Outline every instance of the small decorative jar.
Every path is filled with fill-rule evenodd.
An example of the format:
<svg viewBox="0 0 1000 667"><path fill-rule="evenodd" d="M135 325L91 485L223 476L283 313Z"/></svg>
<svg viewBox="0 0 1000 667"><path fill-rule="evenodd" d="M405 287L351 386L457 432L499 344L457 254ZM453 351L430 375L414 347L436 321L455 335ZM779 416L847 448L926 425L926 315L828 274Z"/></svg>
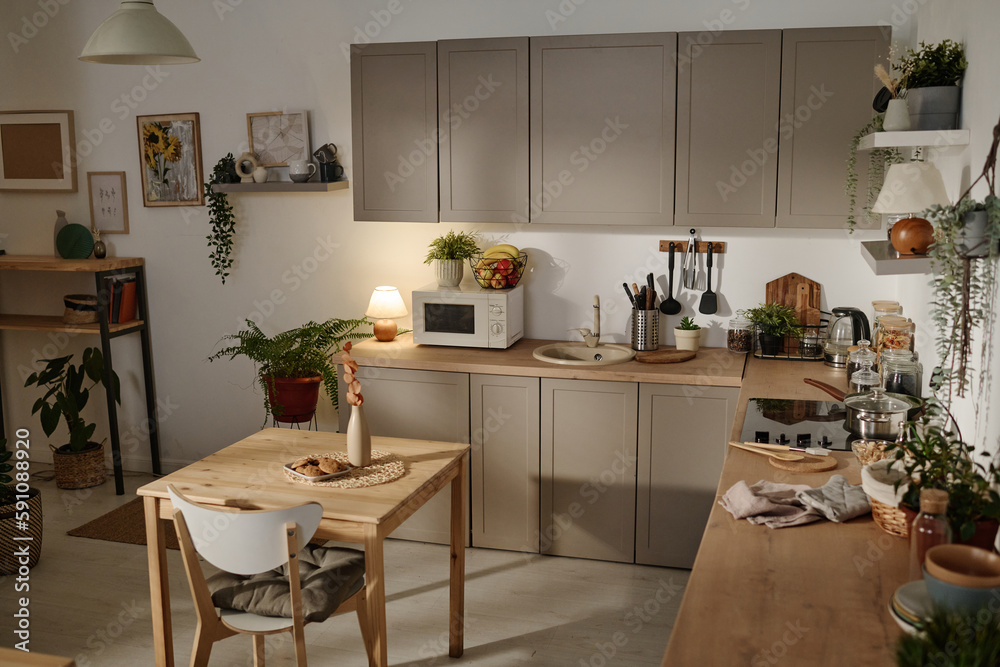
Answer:
<svg viewBox="0 0 1000 667"><path fill-rule="evenodd" d="M749 320L745 319L743 310L738 310L735 317L729 320L727 332L727 347L731 352L738 353L747 353L752 351L753 347L753 324Z"/></svg>
<svg viewBox="0 0 1000 667"><path fill-rule="evenodd" d="M866 339L862 339L858 341L858 345L849 351L848 356L848 361L846 367L847 378L847 383L850 384L852 375L857 371L861 369L863 363L867 362L869 367L873 367L877 359L877 356L871 347L871 343Z"/></svg>
<svg viewBox="0 0 1000 667"><path fill-rule="evenodd" d="M880 380L879 375L872 370L870 361L862 361L861 368L852 375L848 386L851 393L863 393L871 391L874 388L880 386Z"/></svg>

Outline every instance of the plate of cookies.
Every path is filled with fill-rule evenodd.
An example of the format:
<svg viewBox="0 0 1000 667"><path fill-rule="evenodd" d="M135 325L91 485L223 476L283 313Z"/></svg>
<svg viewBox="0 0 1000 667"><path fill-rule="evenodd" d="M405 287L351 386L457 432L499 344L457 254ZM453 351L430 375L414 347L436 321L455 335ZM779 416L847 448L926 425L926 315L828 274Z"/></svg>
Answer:
<svg viewBox="0 0 1000 667"><path fill-rule="evenodd" d="M350 465L338 461L332 456L320 455L322 456L313 456L303 457L291 463L285 464L285 468L294 475L305 480L314 482L325 481L346 475L352 469Z"/></svg>

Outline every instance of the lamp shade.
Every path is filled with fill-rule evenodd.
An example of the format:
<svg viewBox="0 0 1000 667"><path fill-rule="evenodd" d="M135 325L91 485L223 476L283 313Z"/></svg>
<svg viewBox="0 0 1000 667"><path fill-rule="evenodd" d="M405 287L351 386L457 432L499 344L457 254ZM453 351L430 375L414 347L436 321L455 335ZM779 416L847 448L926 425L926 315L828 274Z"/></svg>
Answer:
<svg viewBox="0 0 1000 667"><path fill-rule="evenodd" d="M397 288L390 286L380 286L375 288L368 307L365 312L366 316L378 319L392 319L404 317L408 312Z"/></svg>
<svg viewBox="0 0 1000 667"><path fill-rule="evenodd" d="M79 57L81 61L110 64L161 65L193 63L200 61L189 42L176 26L157 11L151 0L122 0L118 9L97 28L88 41Z"/></svg>
<svg viewBox="0 0 1000 667"><path fill-rule="evenodd" d="M885 214L917 214L935 205L949 205L950 201L947 195L941 174L933 164L926 162L910 162L891 165L886 173L882 188L872 209L872 213Z"/></svg>

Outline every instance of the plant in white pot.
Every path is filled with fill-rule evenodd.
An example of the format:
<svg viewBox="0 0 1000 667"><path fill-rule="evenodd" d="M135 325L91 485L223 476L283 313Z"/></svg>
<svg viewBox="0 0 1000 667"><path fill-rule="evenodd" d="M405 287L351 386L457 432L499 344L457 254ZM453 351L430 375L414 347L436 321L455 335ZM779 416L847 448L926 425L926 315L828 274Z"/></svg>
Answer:
<svg viewBox="0 0 1000 667"><path fill-rule="evenodd" d="M917 51L909 49L901 61L900 67L903 74L900 83L906 91L906 97L910 115L911 130L947 130L957 128L958 114L961 97L960 82L968 65L962 44L947 40L935 45L928 45L921 41Z"/></svg>
<svg viewBox="0 0 1000 667"><path fill-rule="evenodd" d="M702 331L700 326L694 322L692 318L688 317L684 317L675 329L676 348L679 350L686 350L697 351L700 346L700 340Z"/></svg>
<svg viewBox="0 0 1000 667"><path fill-rule="evenodd" d="M460 285L464 275L464 266L467 260L481 251L478 244L480 236L479 232L456 232L452 229L448 233L433 240L429 245L429 249L424 264L434 264L437 281L440 286L452 287Z"/></svg>

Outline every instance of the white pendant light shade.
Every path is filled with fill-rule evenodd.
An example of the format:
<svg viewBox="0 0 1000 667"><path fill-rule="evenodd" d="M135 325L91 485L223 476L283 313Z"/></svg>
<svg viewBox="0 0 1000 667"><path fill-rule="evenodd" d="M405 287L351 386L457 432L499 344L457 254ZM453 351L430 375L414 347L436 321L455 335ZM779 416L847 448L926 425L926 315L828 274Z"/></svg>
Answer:
<svg viewBox="0 0 1000 667"><path fill-rule="evenodd" d="M88 41L79 59L83 61L109 64L162 65L194 63L200 61L189 42L175 25L157 11L151 0L122 0L118 9L98 27Z"/></svg>
<svg viewBox="0 0 1000 667"><path fill-rule="evenodd" d="M928 162L910 162L891 165L885 175L883 185L871 212L882 214L917 214L935 205L944 206L950 204L941 174L933 164Z"/></svg>

